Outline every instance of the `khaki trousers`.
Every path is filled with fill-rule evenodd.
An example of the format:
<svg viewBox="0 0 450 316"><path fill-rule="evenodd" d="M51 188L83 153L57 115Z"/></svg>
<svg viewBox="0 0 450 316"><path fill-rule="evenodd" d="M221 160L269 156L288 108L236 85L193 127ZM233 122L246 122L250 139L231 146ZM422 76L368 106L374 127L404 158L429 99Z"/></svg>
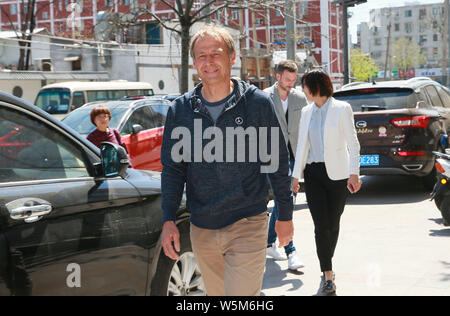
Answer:
<svg viewBox="0 0 450 316"><path fill-rule="evenodd" d="M256 216L243 219L233 224L217 230L211 230L199 228L192 224L190 233L193 250L202 275L208 296L260 296L266 260L267 237L268 231L268 217L266 211Z"/></svg>

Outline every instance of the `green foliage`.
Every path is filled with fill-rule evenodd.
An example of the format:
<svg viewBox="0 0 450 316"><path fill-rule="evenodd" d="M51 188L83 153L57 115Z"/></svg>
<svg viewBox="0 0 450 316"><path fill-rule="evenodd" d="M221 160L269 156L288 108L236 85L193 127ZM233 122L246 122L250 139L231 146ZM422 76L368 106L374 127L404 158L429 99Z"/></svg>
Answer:
<svg viewBox="0 0 450 316"><path fill-rule="evenodd" d="M406 38L401 38L394 43L392 53L392 61L394 65L398 69L404 71L415 67L425 63L426 62L426 58L421 52L420 46Z"/></svg>
<svg viewBox="0 0 450 316"><path fill-rule="evenodd" d="M352 75L358 81L367 81L373 77L374 72L378 71L378 68L374 60L369 56L365 54L359 49L352 49L350 55L350 61L351 65Z"/></svg>

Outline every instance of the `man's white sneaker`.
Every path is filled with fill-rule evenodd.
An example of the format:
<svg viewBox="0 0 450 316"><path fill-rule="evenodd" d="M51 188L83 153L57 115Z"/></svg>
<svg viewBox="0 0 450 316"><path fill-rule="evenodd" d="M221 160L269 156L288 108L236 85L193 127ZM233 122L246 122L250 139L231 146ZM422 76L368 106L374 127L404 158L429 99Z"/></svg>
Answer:
<svg viewBox="0 0 450 316"><path fill-rule="evenodd" d="M300 259L296 252L297 251L295 251L288 255L288 268L291 270L296 270L304 267L304 264Z"/></svg>
<svg viewBox="0 0 450 316"><path fill-rule="evenodd" d="M276 260L286 260L288 259L285 253L284 252L284 248L278 248L275 242L269 247L268 246L266 255L273 258Z"/></svg>

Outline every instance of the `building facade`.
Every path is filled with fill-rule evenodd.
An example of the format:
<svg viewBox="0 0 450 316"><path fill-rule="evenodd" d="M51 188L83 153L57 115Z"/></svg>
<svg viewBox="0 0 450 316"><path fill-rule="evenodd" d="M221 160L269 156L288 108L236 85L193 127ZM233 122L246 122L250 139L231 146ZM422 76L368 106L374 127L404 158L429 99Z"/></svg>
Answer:
<svg viewBox="0 0 450 316"><path fill-rule="evenodd" d="M388 61L387 69L395 70L395 65L392 65L392 59L396 53L393 50L394 43L401 38L405 38L417 44L420 48L421 52L425 58L423 63L417 63L413 69L433 69L441 67L443 56L444 13L445 13L443 1L441 3L421 5L417 4L398 7L371 9L370 16L370 21L362 23L358 26L358 45L364 53L370 54L381 69L384 69L387 59Z"/></svg>
<svg viewBox="0 0 450 316"><path fill-rule="evenodd" d="M142 44L153 44L166 45L162 28L150 14L142 14L143 12L154 13L163 21L168 21L176 19L176 14L166 5L158 0L36 0L34 15L36 19L36 27L48 29L52 35L80 39L98 39L103 41L112 40L123 43ZM326 69L337 83L341 81L343 72L342 29L341 21L342 11L336 4L332 4L332 0L295 0L296 33L297 49L302 50L314 58L322 68ZM211 21L218 21L222 24L241 31L241 48L249 50L257 49L270 51L286 49L285 6L287 0L270 0L270 7L260 10L223 8L211 17ZM7 30L20 27L25 21L24 13L30 0L0 0L1 11L0 18L0 30ZM101 29L102 18L106 15L116 22L116 28L111 27L111 23L106 22L105 26ZM206 0L195 0L193 9L200 8ZM213 10L223 2L219 0L208 8ZM139 23L132 23L139 14Z"/></svg>

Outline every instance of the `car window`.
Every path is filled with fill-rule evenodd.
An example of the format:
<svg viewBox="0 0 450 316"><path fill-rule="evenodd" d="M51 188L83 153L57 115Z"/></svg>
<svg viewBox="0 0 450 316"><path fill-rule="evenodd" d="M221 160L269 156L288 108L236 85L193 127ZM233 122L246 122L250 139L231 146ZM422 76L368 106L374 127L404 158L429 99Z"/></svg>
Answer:
<svg viewBox="0 0 450 316"><path fill-rule="evenodd" d="M66 124L79 133L86 136L97 128L91 121L90 116L91 108L82 108L72 112L62 120ZM117 129L128 109L126 108L110 108L111 113L112 117L108 127Z"/></svg>
<svg viewBox="0 0 450 316"><path fill-rule="evenodd" d="M360 112L376 110L387 110L407 108L414 108L417 103L417 97L413 90L409 89L383 88L372 88L368 89L363 89L344 91L339 91L334 94L334 98L350 103L354 112Z"/></svg>
<svg viewBox="0 0 450 316"><path fill-rule="evenodd" d="M443 103L444 107L449 108L450 108L450 96L448 92L442 87L440 86L436 86L436 88L441 99Z"/></svg>
<svg viewBox="0 0 450 316"><path fill-rule="evenodd" d="M75 92L73 93L72 106L73 106L72 109L73 110L78 108L85 104L84 92Z"/></svg>
<svg viewBox="0 0 450 316"><path fill-rule="evenodd" d="M122 135L132 134L132 128L134 124L138 124L142 126L144 130L151 129L156 127L154 122L153 119L153 114L149 108L145 106L144 106L135 110L131 115L124 126L121 132Z"/></svg>
<svg viewBox="0 0 450 316"><path fill-rule="evenodd" d="M417 92L418 99L419 101L423 101L427 103L431 103L431 101L429 99L424 87L420 88L419 88Z"/></svg>
<svg viewBox="0 0 450 316"><path fill-rule="evenodd" d="M170 106L170 103L163 103L159 104L153 104L150 106L154 113L154 120L157 127L163 127L165 124L165 122L168 110Z"/></svg>
<svg viewBox="0 0 450 316"><path fill-rule="evenodd" d="M82 177L90 177L87 169L82 151L73 144L66 137L40 121L25 114L11 109L4 108L0 108L0 116L2 120L0 124L0 183L5 182L54 179Z"/></svg>
<svg viewBox="0 0 450 316"><path fill-rule="evenodd" d="M443 107L443 104L434 86L428 86L425 88L431 100L433 106L436 107Z"/></svg>

